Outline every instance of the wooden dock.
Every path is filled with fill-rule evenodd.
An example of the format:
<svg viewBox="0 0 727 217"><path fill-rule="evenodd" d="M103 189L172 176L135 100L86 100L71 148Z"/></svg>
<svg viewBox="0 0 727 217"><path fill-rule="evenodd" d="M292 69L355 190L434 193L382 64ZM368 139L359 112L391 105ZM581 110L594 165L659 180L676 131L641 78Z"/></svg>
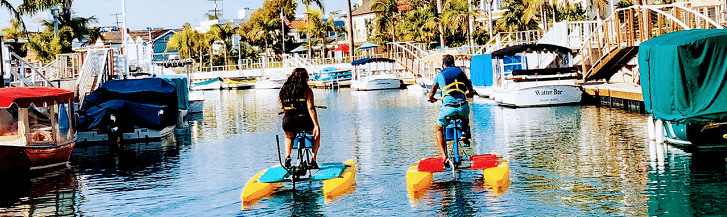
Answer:
<svg viewBox="0 0 727 217"><path fill-rule="evenodd" d="M631 83L585 83L581 85L584 92L584 102L590 104L594 104L596 105L622 109L627 111L639 113L645 113L641 86L637 84Z"/></svg>

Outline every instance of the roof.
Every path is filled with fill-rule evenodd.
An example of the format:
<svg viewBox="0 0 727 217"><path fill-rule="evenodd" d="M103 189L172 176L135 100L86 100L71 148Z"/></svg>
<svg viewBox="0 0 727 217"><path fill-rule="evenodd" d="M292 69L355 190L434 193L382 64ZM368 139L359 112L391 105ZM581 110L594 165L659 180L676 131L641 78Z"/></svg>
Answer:
<svg viewBox="0 0 727 217"><path fill-rule="evenodd" d="M375 13L374 11L371 11L371 6L373 3L373 1L371 0L363 0L363 4L358 7L353 11L351 12L352 16L357 16L366 14Z"/></svg>
<svg viewBox="0 0 727 217"><path fill-rule="evenodd" d="M11 87L7 88L0 88L0 108L9 108L13 103L22 108L28 108L32 104L40 106L45 103L46 104L66 103L74 99L74 94L70 91L62 89L50 87Z"/></svg>
<svg viewBox="0 0 727 217"><path fill-rule="evenodd" d="M558 45L546 44L526 44L522 45L517 45L508 47L495 51L491 53L493 57L513 56L518 53L525 52L548 51L557 51L563 53L572 53L572 50L570 48L564 47Z"/></svg>
<svg viewBox="0 0 727 217"><path fill-rule="evenodd" d="M395 60L387 58L366 58L362 59L356 60L351 63L351 65L355 66L357 65L361 65L374 62L382 62L391 63L395 62Z"/></svg>

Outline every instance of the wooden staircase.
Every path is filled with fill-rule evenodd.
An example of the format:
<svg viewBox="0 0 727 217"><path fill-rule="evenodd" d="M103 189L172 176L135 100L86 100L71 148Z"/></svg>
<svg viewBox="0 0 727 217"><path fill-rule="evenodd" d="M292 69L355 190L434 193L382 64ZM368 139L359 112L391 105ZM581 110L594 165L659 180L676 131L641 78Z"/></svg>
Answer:
<svg viewBox="0 0 727 217"><path fill-rule="evenodd" d="M616 10L614 14L603 21L585 42L578 55L581 59L581 70L585 81L606 79L607 80L624 67L638 54L638 45L642 42L663 34L682 30L712 28L723 29L721 25L707 16L698 12L685 7L685 3L681 2L668 5L637 5Z"/></svg>

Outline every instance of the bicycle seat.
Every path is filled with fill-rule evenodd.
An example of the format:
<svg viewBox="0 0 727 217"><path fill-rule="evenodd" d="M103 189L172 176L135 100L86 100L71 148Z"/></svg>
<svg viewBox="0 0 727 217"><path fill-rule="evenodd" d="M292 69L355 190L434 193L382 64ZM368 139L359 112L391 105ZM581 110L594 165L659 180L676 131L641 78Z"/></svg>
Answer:
<svg viewBox="0 0 727 217"><path fill-rule="evenodd" d="M455 120L460 119L461 121L462 117L459 115L454 115L452 116L447 116L446 115L445 120L451 121L449 120Z"/></svg>

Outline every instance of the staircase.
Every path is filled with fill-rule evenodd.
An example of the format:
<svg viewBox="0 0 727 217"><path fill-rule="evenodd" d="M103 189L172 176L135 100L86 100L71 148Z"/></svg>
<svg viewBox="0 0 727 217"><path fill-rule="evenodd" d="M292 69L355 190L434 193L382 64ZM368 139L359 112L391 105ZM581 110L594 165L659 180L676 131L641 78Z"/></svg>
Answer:
<svg viewBox="0 0 727 217"><path fill-rule="evenodd" d="M423 50L421 47L414 43L410 42L392 42L387 44L390 52L390 58L395 60L399 64L402 66L407 73L399 76L405 78L414 78L419 75L425 74L426 69L422 59L426 56L430 54L430 51Z"/></svg>
<svg viewBox="0 0 727 217"><path fill-rule="evenodd" d="M321 70L318 66L313 64L309 61L303 58L296 54L294 55L283 54L283 63L284 67L299 68L297 67L305 68L308 72L309 73L317 73Z"/></svg>
<svg viewBox="0 0 727 217"><path fill-rule="evenodd" d="M8 62L16 62L19 64L16 66L12 66L10 71L14 80L8 85L13 86L34 86L57 87L54 83L49 82L49 79L45 76L52 73L47 73L51 67L37 67L34 65L27 62L22 58L16 54L10 51L11 60ZM30 71L30 74L25 72Z"/></svg>
<svg viewBox="0 0 727 217"><path fill-rule="evenodd" d="M581 59L581 70L586 81L608 79L616 73L637 55L639 44L649 39L666 33L684 30L711 28L723 29L719 22L711 19L707 16L684 6L684 2L667 5L637 5L616 10L614 14L603 21L583 44L583 47L578 54Z"/></svg>
<svg viewBox="0 0 727 217"><path fill-rule="evenodd" d="M110 49L91 49L86 51L86 57L76 82L76 90L79 101L82 105L85 96L97 88L104 80L105 71L110 72L108 65L109 65L109 54L114 51Z"/></svg>
<svg viewBox="0 0 727 217"><path fill-rule="evenodd" d="M507 47L524 44L530 44L535 43L542 38L542 33L538 30L527 30L529 31L509 32L501 32L496 35L492 38L479 50L474 53L478 54L482 54L491 53L497 50Z"/></svg>

